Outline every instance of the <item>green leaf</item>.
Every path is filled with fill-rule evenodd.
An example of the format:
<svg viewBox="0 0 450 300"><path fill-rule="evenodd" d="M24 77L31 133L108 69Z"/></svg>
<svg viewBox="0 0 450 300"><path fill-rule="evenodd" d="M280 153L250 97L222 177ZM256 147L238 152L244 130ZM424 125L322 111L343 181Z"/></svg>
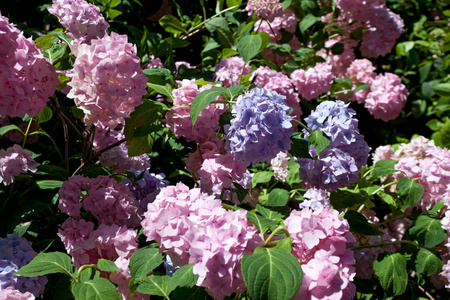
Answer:
<svg viewBox="0 0 450 300"><path fill-rule="evenodd" d="M414 262L417 273L422 274L429 277L441 271L444 263L440 256L435 254L427 249L420 249Z"/></svg>
<svg viewBox="0 0 450 300"><path fill-rule="evenodd" d="M275 219L281 219L285 217L287 215L285 214L289 214L289 208L285 207L275 208L270 209L259 204L257 204L256 207L256 211L261 214L265 218L274 220ZM285 213L286 212L285 210L287 209L287 213Z"/></svg>
<svg viewBox="0 0 450 300"><path fill-rule="evenodd" d="M261 36L257 35L247 35L240 39L237 45L237 47L238 51L244 60L245 62L249 62L252 58L256 56L260 50L260 48L262 44L262 40Z"/></svg>
<svg viewBox="0 0 450 300"><path fill-rule="evenodd" d="M150 100L145 100L141 105L135 108L135 111L130 114L130 118L125 118L125 124L124 133L127 141L131 141L133 139L134 133L136 129L142 127L146 127L150 124L162 118L163 112L168 109L165 105L159 102Z"/></svg>
<svg viewBox="0 0 450 300"><path fill-rule="evenodd" d="M229 29L228 24L228 22L222 17L217 17L212 19L206 23L205 24L206 29L212 33L216 31L219 28Z"/></svg>
<svg viewBox="0 0 450 300"><path fill-rule="evenodd" d="M398 162L399 161L391 160L380 160L376 162L374 167L368 179L371 180L382 177L390 175L396 172L396 170L394 167Z"/></svg>
<svg viewBox="0 0 450 300"><path fill-rule="evenodd" d="M261 37L261 41L262 41L260 48L260 51L263 51L267 46L270 42L270 38L269 34L268 34L264 32L258 32L257 35Z"/></svg>
<svg viewBox="0 0 450 300"><path fill-rule="evenodd" d="M65 44L53 44L48 51L49 57L50 62L53 64L58 60L62 58L66 55L70 53L70 48Z"/></svg>
<svg viewBox="0 0 450 300"><path fill-rule="evenodd" d="M422 244L427 248L431 248L441 243L446 238L446 234L444 230L441 226L442 226L440 220L432 218L426 215L422 215L417 218L415 225L409 229L409 233Z"/></svg>
<svg viewBox="0 0 450 300"><path fill-rule="evenodd" d="M63 182L64 181L52 180L37 180L36 183L40 189L58 189L62 186Z"/></svg>
<svg viewBox="0 0 450 300"><path fill-rule="evenodd" d="M299 261L290 251L280 248L269 248L257 247L252 255L244 254L241 262L243 275L247 290L251 297L256 300L261 299L272 299L287 300L292 298L298 290L302 280L302 270Z"/></svg>
<svg viewBox="0 0 450 300"><path fill-rule="evenodd" d="M350 228L351 231L357 233L365 235L379 235L384 234L379 230L378 230L376 226L373 225L368 222L367 218L358 212L353 210L348 210L344 217L348 221Z"/></svg>
<svg viewBox="0 0 450 300"><path fill-rule="evenodd" d="M388 295L395 296L401 295L405 292L407 285L408 275L406 267L406 261L402 254L398 253L390 254L383 257L379 256L377 260L374 263L374 270L384 290Z"/></svg>
<svg viewBox="0 0 450 300"><path fill-rule="evenodd" d="M51 176L52 177L63 180L67 180L69 178L69 174L66 169L62 168L58 166L50 165L40 165L37 170L35 174Z"/></svg>
<svg viewBox="0 0 450 300"><path fill-rule="evenodd" d="M163 255L159 253L159 249L149 246L140 249L132 254L129 265L130 274L134 277L136 282L146 281L147 275L157 267L162 264L164 259Z"/></svg>
<svg viewBox="0 0 450 300"><path fill-rule="evenodd" d="M116 272L121 272L121 271L114 262L106 259L100 258L97 263L97 267L102 271L109 272L113 272L118 271Z"/></svg>
<svg viewBox="0 0 450 300"><path fill-rule="evenodd" d="M286 177L286 182L290 185L296 184L301 182L300 177L300 170L299 172L300 165L296 162L295 161L293 157L290 158L288 165L288 173Z"/></svg>
<svg viewBox="0 0 450 300"><path fill-rule="evenodd" d="M310 145L314 145L316 150L316 155L319 156L319 155L323 150L327 148L330 143L330 139L321 131L317 130L312 132L307 141Z"/></svg>
<svg viewBox="0 0 450 300"><path fill-rule="evenodd" d="M278 222L274 220L269 219L253 212L249 211L247 213L247 218L253 223L260 233L264 233L270 230L268 229L273 230L278 226Z"/></svg>
<svg viewBox="0 0 450 300"><path fill-rule="evenodd" d="M0 136L2 136L6 133L12 130L18 130L23 133L21 129L17 126L13 124L9 124L11 125L7 125L0 128Z"/></svg>
<svg viewBox="0 0 450 300"><path fill-rule="evenodd" d="M289 151L292 155L292 156L300 158L311 158L310 154L309 153L309 145L308 141L304 139L301 133L294 133L291 138L292 143L291 146L291 150Z"/></svg>
<svg viewBox="0 0 450 300"><path fill-rule="evenodd" d="M447 120L440 130L439 133L440 133L442 145L445 147L450 148L450 120Z"/></svg>
<svg viewBox="0 0 450 300"><path fill-rule="evenodd" d="M147 83L147 86L152 89L156 91L158 93L166 96L172 100L174 99L172 94L173 88L169 83L167 83L164 85L155 84L151 83Z"/></svg>
<svg viewBox="0 0 450 300"><path fill-rule="evenodd" d="M306 30L307 30L316 23L320 21L321 19L311 14L307 14L300 22L299 25L300 31L301 29L302 34L304 34Z"/></svg>
<svg viewBox="0 0 450 300"><path fill-rule="evenodd" d="M424 189L422 185L413 181L409 178L403 177L399 181L396 188L396 191L400 198L399 208L404 209L408 208L414 205L419 202L422 197L424 193Z"/></svg>
<svg viewBox="0 0 450 300"><path fill-rule="evenodd" d="M278 241L276 245L276 248L283 249L290 252L292 251L292 238L288 237L284 237L284 238Z"/></svg>
<svg viewBox="0 0 450 300"><path fill-rule="evenodd" d="M165 31L170 33L177 34L184 33L188 33L181 23L175 16L168 14L166 15L165 15L158 21Z"/></svg>
<svg viewBox="0 0 450 300"><path fill-rule="evenodd" d="M176 289L171 296L171 300L203 300L212 299L206 292L204 288L196 286L197 287L189 288L184 288L186 287L178 288Z"/></svg>
<svg viewBox="0 0 450 300"><path fill-rule="evenodd" d="M364 193L356 193L345 190L341 190L339 189L329 194L331 195L330 196L330 201L334 209L343 209L351 207L355 205L359 205L363 203L367 200L367 195Z"/></svg>
<svg viewBox="0 0 450 300"><path fill-rule="evenodd" d="M219 96L222 94L222 91L216 90L205 90L201 92L194 98L190 110L190 115L192 122L192 126L194 126L201 111L204 109Z"/></svg>
<svg viewBox="0 0 450 300"><path fill-rule="evenodd" d="M104 278L95 278L95 279L83 282L74 282L71 289L73 294L76 299L91 300L123 300L122 295L118 292L116 287L113 283L108 280Z"/></svg>
<svg viewBox="0 0 450 300"><path fill-rule="evenodd" d="M263 171L261 172L255 173L252 178L252 188L256 187L257 184L262 183L266 183L270 181L274 175L274 173L272 172L267 171Z"/></svg>
<svg viewBox="0 0 450 300"><path fill-rule="evenodd" d="M290 6L292 1L290 0L285 0L281 1L283 8L283 10L285 10Z"/></svg>
<svg viewBox="0 0 450 300"><path fill-rule="evenodd" d="M450 96L450 83L441 83L434 86L433 87L433 91L434 89L435 93L439 95L439 96L448 97Z"/></svg>
<svg viewBox="0 0 450 300"><path fill-rule="evenodd" d="M42 112L40 112L38 116L34 118L37 123L40 124L49 121L53 117L53 113L52 109L48 106L45 106Z"/></svg>
<svg viewBox="0 0 450 300"><path fill-rule="evenodd" d="M278 188L276 188L272 190L269 195L267 205L270 206L286 206L289 200L289 194L287 190Z"/></svg>
<svg viewBox="0 0 450 300"><path fill-rule="evenodd" d="M82 270L78 277L79 277L81 282L84 282L95 279L100 277L100 272L94 268L87 268Z"/></svg>
<svg viewBox="0 0 450 300"><path fill-rule="evenodd" d="M169 285L169 290L172 291L176 289L178 287L189 287L189 288L193 287L197 283L198 277L198 276L193 273L193 265L188 264L183 266L179 269L174 272L171 278Z"/></svg>
<svg viewBox="0 0 450 300"><path fill-rule="evenodd" d="M221 45L225 48L227 48L236 49L235 40L235 38L233 34L230 30L221 28L217 28L216 30L218 39Z"/></svg>
<svg viewBox="0 0 450 300"><path fill-rule="evenodd" d="M386 204L391 205L395 207L396 206L396 202L394 198L389 194L385 193L381 191L380 190L377 194Z"/></svg>
<svg viewBox="0 0 450 300"><path fill-rule="evenodd" d="M29 263L21 268L17 273L19 275L29 277L33 277L45 275L47 274L62 273L72 277L73 270L72 261L70 256L64 253L60 252L55 252L47 253L41 252Z"/></svg>
<svg viewBox="0 0 450 300"><path fill-rule="evenodd" d="M147 76L149 84L150 83L151 83L159 85L165 85L165 84L170 82L171 79L173 79L170 70L163 68L149 68L151 69L147 69L143 70L143 73Z"/></svg>
<svg viewBox="0 0 450 300"><path fill-rule="evenodd" d="M158 275L152 274L146 278L148 279L137 286L137 291L142 293L159 296L164 297L168 300L170 292L169 286L171 279L171 277L167 275Z"/></svg>

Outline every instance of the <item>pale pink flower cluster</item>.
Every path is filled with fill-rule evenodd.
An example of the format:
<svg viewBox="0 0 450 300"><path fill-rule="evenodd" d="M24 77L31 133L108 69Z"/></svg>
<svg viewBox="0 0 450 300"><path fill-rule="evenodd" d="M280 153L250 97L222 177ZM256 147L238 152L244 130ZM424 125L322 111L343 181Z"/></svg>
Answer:
<svg viewBox="0 0 450 300"><path fill-rule="evenodd" d="M447 231L447 237L445 241L446 242L445 246L447 247L447 253L441 256L444 260L444 265L442 269L442 272L439 273L440 277L435 281L444 281L445 285L446 288L450 288L450 260L448 254L449 252L450 254L450 211L447 206L447 210L445 212L444 216L441 221L442 227L443 229ZM448 202L446 205L448 206Z"/></svg>
<svg viewBox="0 0 450 300"><path fill-rule="evenodd" d="M119 258L125 259L129 259L132 253L138 249L137 240L137 232L133 229L127 227L114 224L108 225L102 223L95 229L94 223L83 219L78 220L69 218L61 225L61 229L58 231L58 235L64 244L69 255L71 255L74 265L78 267L85 264L96 264L98 259L102 258L114 261Z"/></svg>
<svg viewBox="0 0 450 300"><path fill-rule="evenodd" d="M430 141L423 137L412 138L410 144L401 144L398 150L394 152L385 146L379 150L375 152L378 158L398 160L394 168L400 171L393 174L395 180L405 177L412 179L417 179L416 182L424 186L424 194L421 200L414 207L424 210L430 210L438 201L446 200L446 205L450 205L450 151L446 148L437 147Z"/></svg>
<svg viewBox="0 0 450 300"><path fill-rule="evenodd" d="M321 211L316 212L306 208L300 211L296 210L292 211L290 216L284 222L291 238L293 239L293 253L300 261L303 272L303 281L294 299L352 299L356 293L356 288L352 281L355 275L353 251L347 248L346 244L355 241L355 239L349 230L349 226L346 220L339 217L339 212L328 207L326 207Z"/></svg>
<svg viewBox="0 0 450 300"><path fill-rule="evenodd" d="M370 60L364 59L355 59L346 71L346 76L351 77L354 83L361 82L370 85L376 76L375 68ZM352 94L352 100L360 103L364 103L366 98L370 91L370 89L363 89ZM355 84L353 87L356 88Z"/></svg>
<svg viewBox="0 0 450 300"><path fill-rule="evenodd" d="M150 160L148 154L143 154L138 156L130 157L128 155L128 147L125 142L104 152L100 156L100 161L104 166L108 167L115 172L124 173L131 170L142 171L150 168ZM102 122L98 122L96 126L93 142L93 151L99 151L125 138L123 131L124 127L119 131L111 129L103 124Z"/></svg>
<svg viewBox="0 0 450 300"><path fill-rule="evenodd" d="M277 179L282 182L286 182L286 178L289 172L288 168L288 164L291 157L289 153L287 152L279 152L276 157L272 159L270 163L273 171L276 175Z"/></svg>
<svg viewBox="0 0 450 300"><path fill-rule="evenodd" d="M267 33L269 35L271 43L277 43L282 37L282 32L284 31L293 34L295 33L297 26L298 22L295 14L291 9L287 9L273 19L273 21L270 21L270 26L268 21L264 20L259 20L255 23L254 27L254 31L263 32ZM272 61L277 64L282 64L286 61L286 57L279 56L273 49L267 48L263 50L263 57ZM294 34L288 43L294 51L300 48L301 44L297 37Z"/></svg>
<svg viewBox="0 0 450 300"><path fill-rule="evenodd" d="M208 293L216 299L221 299L234 293L242 293L246 289L241 272L240 262L244 253L251 254L256 247L263 244L255 227L248 222L245 211L241 210L235 211L227 211L221 207L221 201L201 192L200 189L191 189L179 182L176 186L170 186L163 188L154 202L148 205L148 209L142 222L143 231L149 241L154 240L160 245L160 251L169 255L175 267L190 263L194 266L194 273L199 276L197 285L205 287Z"/></svg>
<svg viewBox="0 0 450 300"><path fill-rule="evenodd" d="M380 74L372 80L370 91L365 101L365 106L370 113L376 118L381 119L386 122L397 118L400 114L406 103L407 97L409 93L405 86L402 83L401 79L398 75L391 73L385 73L384 75Z"/></svg>
<svg viewBox="0 0 450 300"><path fill-rule="evenodd" d="M0 15L0 67L2 71L0 73L0 85L1 89L0 98L0 117L6 118L7 116L23 118L27 114L31 117L37 116L45 106L48 99L55 91L59 81L55 69L46 59L41 53L31 38L27 39L22 34L7 18Z"/></svg>
<svg viewBox="0 0 450 300"><path fill-rule="evenodd" d="M71 46L76 58L72 78L68 85L72 87L67 97L74 99L76 105L83 110L86 115L85 121L88 125L102 122L113 130L119 123L123 123L123 118L128 118L135 108L142 103L141 98L147 94L147 78L140 68L140 59L135 55L136 47L127 42L127 36L112 32L110 36L106 35L102 38L92 40L91 45L83 44Z"/></svg>
<svg viewBox="0 0 450 300"><path fill-rule="evenodd" d="M334 76L331 71L331 65L324 63L318 63L313 67L306 70L301 69L297 70L291 73L291 79L297 90L301 96L307 100L310 100L316 98L325 93L328 92L333 82Z"/></svg>
<svg viewBox="0 0 450 300"><path fill-rule="evenodd" d="M179 88L174 90L173 93L174 100L173 101L174 106L172 108L166 115L166 122L177 138L184 137L188 141L194 141L199 142L209 140L212 135L215 135L215 131L219 129L219 118L227 109L225 104L210 104L203 110L200 113L193 129L192 126L192 121L190 117L190 105L198 94L202 91L213 88L211 85L205 85L199 89L194 79L190 80L185 79L179 83Z"/></svg>
<svg viewBox="0 0 450 300"><path fill-rule="evenodd" d="M0 149L0 180L5 186L10 184L14 181L14 177L20 174L28 173L28 171L35 173L40 163L35 162L31 157L33 152L27 150L21 149L23 148L16 144L6 149Z"/></svg>
<svg viewBox="0 0 450 300"><path fill-rule="evenodd" d="M274 17L279 16L283 11L283 7L279 0L249 0L247 3L246 9L248 12L248 16L254 13L261 18L269 21L273 21Z"/></svg>
<svg viewBox="0 0 450 300"><path fill-rule="evenodd" d="M12 287L6 287L8 288L4 288L0 289L0 300L34 300L35 296L29 292L25 292L23 293L17 290Z"/></svg>
<svg viewBox="0 0 450 300"><path fill-rule="evenodd" d="M163 64L160 58L155 58L154 55L150 55L150 60L143 68L143 69L158 68L164 68Z"/></svg>
<svg viewBox="0 0 450 300"><path fill-rule="evenodd" d="M47 8L49 13L57 17L62 26L72 34L74 38L78 40L77 43L90 43L91 39L101 38L108 34L109 25L100 12L98 7L83 0L53 0L53 5Z"/></svg>
<svg viewBox="0 0 450 300"><path fill-rule="evenodd" d="M240 83L240 77L251 73L251 68L249 64L246 64L242 57L230 57L223 60L217 64L214 74L214 82L222 81L222 86L227 87L232 85L236 85Z"/></svg>
<svg viewBox="0 0 450 300"><path fill-rule="evenodd" d="M89 212L101 223L107 225L111 225L116 224L120 226L126 225L130 227L134 227L138 225L140 221L140 217L137 213L138 209L138 205L136 201L126 185L106 176L100 176L96 178L88 178L78 175L74 175L64 182L59 191L59 204L58 206L60 210L73 218L78 219L81 217L81 208Z"/></svg>
<svg viewBox="0 0 450 300"><path fill-rule="evenodd" d="M315 212L321 212L325 207L329 207L330 205L330 200L327 191L315 188L309 188L305 193L303 196L304 200L300 203L299 207L302 208L309 208L313 210Z"/></svg>
<svg viewBox="0 0 450 300"><path fill-rule="evenodd" d="M268 90L274 91L281 95L286 97L285 101L288 106L293 109L290 115L295 119L299 121L302 114L303 114L300 105L300 100L297 93L294 90L294 85L292 80L286 75L280 72L273 70L266 66L261 66L253 72L251 79L256 86L264 88ZM298 125L295 121L291 121L295 129Z"/></svg>
<svg viewBox="0 0 450 300"><path fill-rule="evenodd" d="M136 291L131 297L130 285L131 275L129 269L129 259L120 257L114 261L116 265L122 272L114 272L110 274L109 279L117 285L117 289L122 295L125 300L146 300L150 299L150 295L141 293Z"/></svg>

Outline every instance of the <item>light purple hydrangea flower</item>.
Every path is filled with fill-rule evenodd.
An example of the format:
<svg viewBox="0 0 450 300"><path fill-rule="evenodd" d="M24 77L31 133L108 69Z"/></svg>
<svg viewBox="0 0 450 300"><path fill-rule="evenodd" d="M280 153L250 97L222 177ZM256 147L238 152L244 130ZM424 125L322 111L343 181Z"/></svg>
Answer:
<svg viewBox="0 0 450 300"><path fill-rule="evenodd" d="M237 102L233 107L232 113L234 117L227 131L227 147L232 154L238 159L243 161L247 165L265 161L268 163L281 151L289 150L291 146L290 138L292 134L292 127L291 123L292 117L288 115L290 109L285 102L286 97L270 90L256 88L238 97Z"/></svg>
<svg viewBox="0 0 450 300"><path fill-rule="evenodd" d="M362 166L366 164L370 150L370 148L358 130L358 121L354 118L355 112L341 101L324 101L305 119L308 127L311 131L321 130L330 139L330 143L327 148L320 153L317 160L306 158L297 159L300 165L300 176L307 186L331 191L355 182L360 178L358 173Z"/></svg>
<svg viewBox="0 0 450 300"><path fill-rule="evenodd" d="M30 242L24 238L22 238L15 234L8 234L6 238L0 238L0 290L10 287L23 293L28 292L32 293L36 297L43 293L47 280L45 276L33 277L25 277L17 275L12 275L22 267L28 264L37 254L32 248Z"/></svg>

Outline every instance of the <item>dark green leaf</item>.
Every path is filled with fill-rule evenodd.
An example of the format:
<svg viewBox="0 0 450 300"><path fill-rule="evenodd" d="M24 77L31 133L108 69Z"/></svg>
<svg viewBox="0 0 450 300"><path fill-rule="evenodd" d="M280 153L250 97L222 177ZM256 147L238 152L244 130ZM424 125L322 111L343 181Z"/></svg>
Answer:
<svg viewBox="0 0 450 300"><path fill-rule="evenodd" d="M217 17L212 19L205 24L206 29L211 32L215 32L217 28L220 28L229 29L227 21L222 17Z"/></svg>
<svg viewBox="0 0 450 300"><path fill-rule="evenodd" d="M417 273L422 274L429 277L441 271L444 263L441 257L426 249L420 249L414 262Z"/></svg>
<svg viewBox="0 0 450 300"><path fill-rule="evenodd" d="M309 153L309 145L308 141L304 139L300 133L294 133L291 138L292 143L290 152L294 157L303 158L311 158L310 154Z"/></svg>
<svg viewBox="0 0 450 300"><path fill-rule="evenodd" d="M287 207L281 207L275 208L277 207L269 208L265 207L257 203L256 207L256 211L261 214L265 218L274 220L275 219L282 219L286 217L289 213L289 208Z"/></svg>
<svg viewBox="0 0 450 300"><path fill-rule="evenodd" d="M439 132L440 132L441 141L443 146L447 148L450 148L450 120L447 120L442 127Z"/></svg>
<svg viewBox="0 0 450 300"><path fill-rule="evenodd" d="M186 287L178 288L176 289L171 296L171 300L202 300L213 299L206 292L204 288L196 286L197 287L189 288L184 288Z"/></svg>
<svg viewBox="0 0 450 300"><path fill-rule="evenodd" d="M276 188L272 190L269 195L267 205L270 206L284 206L288 203L289 199L289 195L288 191L283 189L277 188Z"/></svg>
<svg viewBox="0 0 450 300"><path fill-rule="evenodd" d="M374 167L368 179L373 180L373 179L382 177L390 175L396 172L396 170L394 167L398 162L399 161L391 160L380 160L376 162Z"/></svg>
<svg viewBox="0 0 450 300"><path fill-rule="evenodd" d="M298 290L302 280L302 271L298 259L289 251L278 247L272 248L267 248L257 247L252 255L244 254L241 264L243 277L247 287L248 292L253 299L272 299L287 300L292 298Z"/></svg>
<svg viewBox="0 0 450 300"><path fill-rule="evenodd" d="M237 47L238 51L244 60L245 62L249 62L252 58L256 56L260 50L262 44L262 40L261 36L257 35L247 35L240 39L237 45Z"/></svg>
<svg viewBox="0 0 450 300"><path fill-rule="evenodd" d="M319 156L322 151L327 148L330 143L330 139L321 131L317 130L312 132L307 141L311 145L315 145L316 155Z"/></svg>
<svg viewBox="0 0 450 300"><path fill-rule="evenodd" d="M399 208L404 209L408 208L414 205L419 202L422 197L424 193L424 189L422 185L413 181L409 178L403 177L399 181L396 188L396 191L400 198Z"/></svg>
<svg viewBox="0 0 450 300"><path fill-rule="evenodd" d="M334 209L343 209L351 207L355 205L359 205L363 203L367 200L367 196L366 194L356 193L345 190L340 190L338 189L330 194L330 201Z"/></svg>
<svg viewBox="0 0 450 300"><path fill-rule="evenodd" d="M148 273L152 271L157 267L163 263L164 256L160 254L158 248L153 247L149 246L140 249L132 254L129 265L130 274L134 277L136 282L145 281Z"/></svg>
<svg viewBox="0 0 450 300"><path fill-rule="evenodd" d="M83 282L74 282L72 285L72 293L76 299L97 300L123 300L122 295L118 292L116 287L113 283L108 280L104 278L95 278L95 279Z"/></svg>
<svg viewBox="0 0 450 300"><path fill-rule="evenodd" d="M381 255L374 263L374 270L384 290L387 294L391 296L395 296L402 295L405 291L407 286L408 276L406 265L406 261L402 254L398 253L394 253L383 257Z"/></svg>
<svg viewBox="0 0 450 300"><path fill-rule="evenodd" d="M51 120L52 116L53 116L53 112L51 108L47 106L46 105L43 109L43 111L39 113L39 114L36 118L35 116L35 121L39 124L46 122L50 120Z"/></svg>
<svg viewBox="0 0 450 300"><path fill-rule="evenodd" d="M29 263L21 268L17 273L19 275L29 277L33 277L56 273L61 273L72 277L73 270L72 261L70 256L64 253L60 252L55 252L47 253L41 252Z"/></svg>
<svg viewBox="0 0 450 300"><path fill-rule="evenodd" d="M417 240L426 247L431 248L441 243L446 238L446 234L441 224L440 220L431 218L426 215L420 215L417 220L415 224L409 229L409 233L411 234L413 238Z"/></svg>
<svg viewBox="0 0 450 300"><path fill-rule="evenodd" d="M230 30L226 29L218 28L216 30L218 38L220 43L224 48L228 48L235 49L235 38L233 34Z"/></svg>
<svg viewBox="0 0 450 300"><path fill-rule="evenodd" d="M136 107L134 112L131 113L130 118L125 118L125 125L124 134L128 141L133 139L135 129L140 127L144 127L162 118L163 112L168 109L165 105L159 102L150 100L145 100L140 106Z"/></svg>
<svg viewBox="0 0 450 300"><path fill-rule="evenodd" d="M270 42L270 38L269 34L268 34L264 32L258 32L257 35L259 35L261 38L262 44L261 42L260 51L263 51L267 46Z"/></svg>
<svg viewBox="0 0 450 300"><path fill-rule="evenodd" d="M161 26L162 26L164 30L170 33L177 34L184 33L188 33L181 23L175 16L168 14L166 15L165 15L158 21Z"/></svg>
<svg viewBox="0 0 450 300"><path fill-rule="evenodd" d="M268 229L273 230L278 226L278 222L274 220L269 219L253 212L249 211L247 213L247 218L253 223L260 233L265 233Z"/></svg>
<svg viewBox="0 0 450 300"><path fill-rule="evenodd" d="M382 232L378 230L376 226L373 225L368 222L367 218L358 212L353 210L348 210L344 217L348 221L350 228L351 231L359 234L368 235L379 235L383 234Z"/></svg>
<svg viewBox="0 0 450 300"><path fill-rule="evenodd" d="M153 84L163 85L169 82L172 77L170 70L163 68L152 68L148 69L142 70L147 77L149 83L155 83Z"/></svg>

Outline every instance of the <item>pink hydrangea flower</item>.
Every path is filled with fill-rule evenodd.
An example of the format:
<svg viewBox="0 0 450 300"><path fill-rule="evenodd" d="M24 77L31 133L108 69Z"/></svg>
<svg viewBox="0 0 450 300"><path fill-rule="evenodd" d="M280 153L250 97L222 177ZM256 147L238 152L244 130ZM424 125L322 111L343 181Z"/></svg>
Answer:
<svg viewBox="0 0 450 300"><path fill-rule="evenodd" d="M129 271L129 259L119 257L114 261L116 265L122 272L114 272L110 274L109 279L117 285L117 289L122 295L124 300L146 300L150 299L150 295L137 292L131 296L130 285L131 275Z"/></svg>
<svg viewBox="0 0 450 300"><path fill-rule="evenodd" d="M330 88L333 81L334 76L331 71L332 67L326 63L318 63L314 67L307 70L300 69L293 72L291 74L292 81L296 88L303 98L310 100L316 98L325 93L329 91Z"/></svg>
<svg viewBox="0 0 450 300"><path fill-rule="evenodd" d="M236 85L240 83L240 77L248 74L251 72L251 68L249 64L246 64L244 60L240 57L230 57L223 60L217 64L216 69L214 75L214 82L222 81L222 86L227 87L232 85Z"/></svg>
<svg viewBox="0 0 450 300"><path fill-rule="evenodd" d="M26 150L22 149L19 145L16 144L10 147L5 150L0 148L0 180L5 186L10 184L14 181L14 177L20 174L27 173L28 171L32 172L36 172L39 165L40 164L36 162L31 158L32 154L31 151Z"/></svg>
<svg viewBox="0 0 450 300"><path fill-rule="evenodd" d="M380 74L372 81L370 91L365 101L365 106L372 115L376 118L387 122L396 118L399 116L406 103L408 92L407 88L403 85L400 77L392 73L385 73L384 75Z"/></svg>
<svg viewBox="0 0 450 300"><path fill-rule="evenodd" d="M27 39L24 37L22 32L15 28L13 24L9 23L8 18L4 17L0 15L0 67L2 71L0 74L0 86L2 91L0 94L0 117L18 117L22 118L27 114L31 117L37 116L45 106L48 99L55 91L59 82L55 69L46 59L41 53L31 38Z"/></svg>
<svg viewBox="0 0 450 300"><path fill-rule="evenodd" d="M72 87L67 97L74 99L76 105L83 110L86 115L85 121L88 125L100 122L114 130L118 123L123 123L123 118L128 118L135 108L142 103L141 99L147 92L147 78L140 68L140 59L135 55L136 47L127 42L127 36L112 32L110 36L107 35L100 39L91 40L91 45L84 44L71 46L76 57L72 78L68 85Z"/></svg>
<svg viewBox="0 0 450 300"><path fill-rule="evenodd" d="M275 173L278 180L284 183L289 172L288 168L288 164L291 157L289 153L287 152L279 152L276 157L272 159L270 163L272 167L273 172Z"/></svg>
<svg viewBox="0 0 450 300"><path fill-rule="evenodd" d="M101 38L108 33L109 24L106 21L100 12L98 7L83 0L53 0L53 5L47 8L47 9L51 14L56 16L63 27L71 33L75 39L80 40L76 43L90 43L91 39Z"/></svg>
<svg viewBox="0 0 450 300"><path fill-rule="evenodd" d="M80 219L80 211L82 207L89 212L101 223L108 225L117 224L121 226L126 225L132 227L138 225L140 221L140 217L137 213L139 206L128 188L124 183L115 181L115 180L106 176L101 176L91 179L77 175L64 182L59 191L59 209L63 212L76 219ZM87 190L87 194L82 192Z"/></svg>
<svg viewBox="0 0 450 300"><path fill-rule="evenodd" d="M349 230L349 226L346 220L339 217L339 212L326 206L322 211L313 211L306 207L300 211L294 209L284 223L294 244L293 251L294 255L298 258L301 264L303 272L303 281L294 299L351 299L355 296L356 288L352 282L355 274L353 251L347 248L347 243L356 241Z"/></svg>
<svg viewBox="0 0 450 300"><path fill-rule="evenodd" d="M173 91L174 100L173 101L174 106L172 108L166 115L166 122L170 129L175 133L176 137L185 137L187 141L194 141L199 142L208 140L213 135L215 131L219 129L219 118L227 109L224 104L210 104L203 110L200 113L193 129L192 126L192 121L190 117L190 107L189 105L200 92L204 90L211 89L212 85L206 85L199 89L194 79L192 80L188 80L184 79L180 84L179 88Z"/></svg>
<svg viewBox="0 0 450 300"><path fill-rule="evenodd" d="M29 292L25 292L23 293L17 290L12 287L6 287L8 288L0 289L0 300L34 300L35 296Z"/></svg>
<svg viewBox="0 0 450 300"><path fill-rule="evenodd" d="M385 7L385 0L336 0L336 5L340 10L341 14L350 22L357 20L363 21L367 21L367 10L373 7Z"/></svg>
<svg viewBox="0 0 450 300"><path fill-rule="evenodd" d="M143 68L143 69L158 68L164 68L164 66L160 58L155 58L154 55L151 55L149 56L150 60Z"/></svg>
<svg viewBox="0 0 450 300"><path fill-rule="evenodd" d="M352 78L353 82L361 82L370 85L376 76L375 68L370 60L364 59L355 59L351 64L347 70L346 75ZM352 95L352 100L356 101L359 103L364 103L366 98L370 91L370 89L365 89L358 91Z"/></svg>
<svg viewBox="0 0 450 300"><path fill-rule="evenodd" d="M148 154L144 154L132 157L128 156L128 147L125 142L124 142L119 145L102 153L100 156L100 161L103 165L108 167L115 172L124 173L132 170L143 171L150 168L150 160ZM93 144L94 151L99 151L125 138L124 131L124 127L119 131L110 129L109 127L104 125L102 122L98 122L95 129Z"/></svg>
<svg viewBox="0 0 450 300"><path fill-rule="evenodd" d="M269 21L273 21L274 17L281 15L283 11L283 7L279 0L249 0L247 3L246 9L248 12L248 16L254 13L261 18Z"/></svg>

